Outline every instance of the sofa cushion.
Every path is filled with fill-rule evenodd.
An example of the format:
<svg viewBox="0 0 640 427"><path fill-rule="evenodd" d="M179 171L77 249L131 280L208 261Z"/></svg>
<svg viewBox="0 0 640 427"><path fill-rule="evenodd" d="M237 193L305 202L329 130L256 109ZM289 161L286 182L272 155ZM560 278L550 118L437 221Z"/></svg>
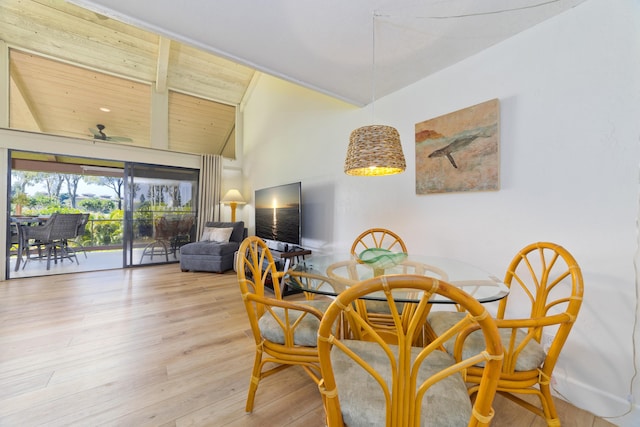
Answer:
<svg viewBox="0 0 640 427"><path fill-rule="evenodd" d="M209 222L205 223L205 227L226 228L234 228L229 239L230 242L236 242L241 243L244 237L244 221L238 221L236 222Z"/></svg>
<svg viewBox="0 0 640 427"><path fill-rule="evenodd" d="M181 247L181 256L186 255L215 256L222 256L230 254L232 255L239 249L240 243L236 242L227 242L223 243L207 241L202 241L200 242L192 242Z"/></svg>
<svg viewBox="0 0 640 427"><path fill-rule="evenodd" d="M214 242L225 243L229 242L233 229L232 227L225 228L211 227L205 227L204 231L200 240L201 241L210 241Z"/></svg>

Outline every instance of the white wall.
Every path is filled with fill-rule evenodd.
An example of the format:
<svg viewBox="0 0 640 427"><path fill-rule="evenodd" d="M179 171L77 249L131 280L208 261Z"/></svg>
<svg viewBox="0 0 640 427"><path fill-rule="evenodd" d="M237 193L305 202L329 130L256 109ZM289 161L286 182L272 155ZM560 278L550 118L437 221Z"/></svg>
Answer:
<svg viewBox="0 0 640 427"><path fill-rule="evenodd" d="M640 1L620 0L613 5L606 0L589 0L570 11L407 88L375 102L376 121L399 128L408 167L404 174L387 177L349 177L342 170L350 131L371 121L371 109L360 109L267 76L262 76L244 110L244 195L250 198L256 188L302 180L304 209L303 244L317 251L346 250L357 233L372 226L388 227L401 234L412 252L462 258L501 276L514 253L529 242L544 240L557 242L572 252L582 267L586 287L584 305L555 371L556 391L572 403L625 426L640 425L640 411L628 415L635 354L633 337L637 311L635 263L638 251L638 194L640 109ZM416 196L415 192L415 123L495 98L501 101L501 191ZM243 219L253 227L253 211L250 203L242 211ZM633 399L637 404L639 380L634 380Z"/></svg>

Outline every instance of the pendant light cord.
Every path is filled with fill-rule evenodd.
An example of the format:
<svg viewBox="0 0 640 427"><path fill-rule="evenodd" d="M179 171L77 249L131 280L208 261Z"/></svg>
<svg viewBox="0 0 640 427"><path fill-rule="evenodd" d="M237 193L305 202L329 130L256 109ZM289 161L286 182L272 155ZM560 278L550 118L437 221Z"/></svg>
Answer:
<svg viewBox="0 0 640 427"><path fill-rule="evenodd" d="M371 123L374 124L375 122L375 106L376 84L376 17L378 16L378 12L374 10L372 14L372 67L371 90L371 102L372 118Z"/></svg>

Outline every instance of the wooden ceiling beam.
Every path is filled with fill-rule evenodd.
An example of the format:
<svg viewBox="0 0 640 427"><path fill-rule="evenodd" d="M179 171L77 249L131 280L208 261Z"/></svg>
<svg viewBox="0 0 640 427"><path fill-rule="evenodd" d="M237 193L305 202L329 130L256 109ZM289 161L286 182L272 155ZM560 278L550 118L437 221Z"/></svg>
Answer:
<svg viewBox="0 0 640 427"><path fill-rule="evenodd" d="M8 93L10 85L9 56L9 49L7 43L0 39L0 88ZM0 99L0 127L9 128L9 99L8 95Z"/></svg>
<svg viewBox="0 0 640 427"><path fill-rule="evenodd" d="M227 146L230 142L230 138L233 134L235 129L235 122L229 129L225 136L223 140L224 142L221 146L218 153L216 154L223 155L224 152Z"/></svg>
<svg viewBox="0 0 640 427"><path fill-rule="evenodd" d="M167 79L168 75L169 59L171 47L171 40L165 37L159 36L158 53L157 61L156 82L156 91L159 93L165 93L167 90Z"/></svg>
<svg viewBox="0 0 640 427"><path fill-rule="evenodd" d="M27 129L30 130L35 130L39 132L47 132L43 128L42 123L35 112L34 103L29 96L25 88L25 85L20 75L11 65L10 80L13 84L10 86L15 89L15 92L12 91L11 95L16 97L15 101L16 105L23 105L22 113L27 114L33 125L37 127L37 129Z"/></svg>
<svg viewBox="0 0 640 427"><path fill-rule="evenodd" d="M0 67L8 69L10 63L15 63L21 82L20 87L31 108L17 94L18 103L0 104L0 126L88 139L94 136L89 129L99 123L106 125L106 136L125 136L133 139L132 145L160 148L192 153L217 153L226 142L226 152L233 144L232 130L236 115L212 107L208 101L235 108L245 95L246 88L255 73L252 69L216 56L202 50L94 13L67 2L47 0L0 0ZM168 117L168 99L173 91L200 99L172 107L172 119ZM168 123L172 123L171 140L167 129ZM11 61L6 61L11 48ZM4 77L0 72L0 88ZM6 75L4 86L10 85ZM12 86L12 94L19 91ZM112 110L104 113L103 107ZM38 126L31 117L38 119Z"/></svg>

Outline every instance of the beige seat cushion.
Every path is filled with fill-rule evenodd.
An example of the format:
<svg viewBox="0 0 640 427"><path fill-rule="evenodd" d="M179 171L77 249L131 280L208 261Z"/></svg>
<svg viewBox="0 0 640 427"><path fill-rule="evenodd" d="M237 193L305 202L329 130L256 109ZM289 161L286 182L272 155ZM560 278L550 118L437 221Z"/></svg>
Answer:
<svg viewBox="0 0 640 427"><path fill-rule="evenodd" d="M392 313L389 307L389 303L387 301L367 300L365 302L368 314L369 313L388 314ZM396 306L399 314L402 314L403 309L405 304L397 301Z"/></svg>
<svg viewBox="0 0 640 427"><path fill-rule="evenodd" d="M296 345L313 347L317 347L317 336L320 320L312 314L303 311L289 310L289 320L293 323L304 313L306 313L305 317L297 327L294 333L294 342ZM270 312L266 312L259 320L258 324L262 335L266 340L277 343L284 344L284 333L280 325ZM296 303L312 306L324 313L330 304L330 301L321 301L311 300ZM278 318L284 321L284 309L274 306L273 311Z"/></svg>
<svg viewBox="0 0 640 427"><path fill-rule="evenodd" d="M532 340L527 343L517 359L515 369L517 371L526 371L533 370L541 366L545 359L546 354L542 346L536 340ZM446 331L466 315L462 312L449 312L439 311L430 313L428 317L428 321L435 333L439 335ZM481 331L479 330L470 334L465 341L463 349L463 358L467 358L469 354L477 354L478 350L485 348L485 342ZM511 329L499 328L499 333L504 347L507 348L510 340ZM516 346L523 341L526 335L524 331L518 330L516 337ZM454 338L445 343L446 351L453 354Z"/></svg>
<svg viewBox="0 0 640 427"><path fill-rule="evenodd" d="M385 426L385 401L383 393L377 382L349 357L336 347L332 347L331 358L341 407L345 424L351 427ZM454 374L433 385L426 393L423 400L421 416L422 420L421 425L442 427L467 426L471 415L471 403L464 383L460 374ZM377 343L362 341L342 340L346 345L370 364L391 384L391 369L388 357ZM435 373L454 363L453 358L444 352L435 350L421 365L418 377L419 383ZM414 360L422 348L413 348L412 353L412 360ZM397 356L397 346L391 346L393 351Z"/></svg>

